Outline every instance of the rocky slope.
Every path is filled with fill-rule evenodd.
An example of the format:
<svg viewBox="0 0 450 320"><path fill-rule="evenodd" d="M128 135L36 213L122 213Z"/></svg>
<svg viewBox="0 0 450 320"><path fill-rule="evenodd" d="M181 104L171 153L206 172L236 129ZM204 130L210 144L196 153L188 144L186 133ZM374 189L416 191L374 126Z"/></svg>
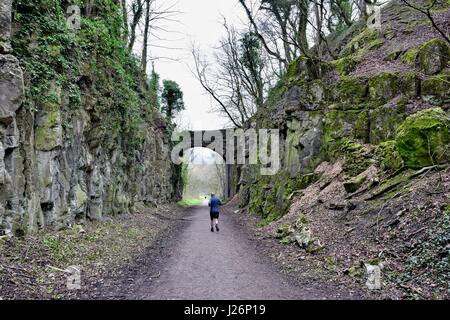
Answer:
<svg viewBox="0 0 450 320"><path fill-rule="evenodd" d="M448 297L449 248L450 132L450 67L450 48L424 15L406 7L398 1L392 1L382 12L381 30L355 27L339 37L340 42L331 48L340 54L338 59L322 61L312 58L301 57L292 63L285 77L273 91L264 109L259 110L253 121L256 128L279 128L284 136L281 148L283 168L277 175L261 177L256 167L244 166L238 169L239 206L259 217L261 230L287 245L286 252L304 252L303 260L293 259L289 264L307 266L319 276L363 286L366 279L365 265L382 267L384 292L377 297ZM445 30L450 21L450 10L446 1L441 1L433 14L438 25Z"/></svg>
<svg viewBox="0 0 450 320"><path fill-rule="evenodd" d="M149 89L135 59L129 54L121 41L120 12L116 1L98 1L89 13L82 12L81 29L72 31L68 29L66 9L71 1L7 0L0 3L0 232L19 235L45 228L57 230L88 219L97 220L107 215L132 212L137 204L152 204L168 202L179 197L179 169L172 166L169 157L169 140L170 128L149 103Z"/></svg>

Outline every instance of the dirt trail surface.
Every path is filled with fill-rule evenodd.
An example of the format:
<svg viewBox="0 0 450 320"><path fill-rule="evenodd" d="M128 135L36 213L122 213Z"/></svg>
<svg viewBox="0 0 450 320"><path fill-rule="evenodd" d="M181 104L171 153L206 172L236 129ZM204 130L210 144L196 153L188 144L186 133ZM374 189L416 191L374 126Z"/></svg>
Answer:
<svg viewBox="0 0 450 320"><path fill-rule="evenodd" d="M185 216L175 228L170 237L162 240L158 245L148 249L146 253L132 265L122 272L124 276L120 284L114 286L117 292L111 293L111 289L107 290L109 297L124 299L162 299L166 300L175 299L247 299L251 300L262 299L315 299L336 298L336 292L329 288L308 285L298 286L288 277L280 273L267 256L260 254L258 248L258 241L252 241L246 231L232 218L230 213L222 213L220 223L220 232L212 233L209 229L209 215L207 206L198 206L186 210Z"/></svg>
<svg viewBox="0 0 450 320"><path fill-rule="evenodd" d="M209 220L208 207L200 206L189 210L190 222L181 233L174 243L179 244L171 252L161 272L161 276L148 286L141 286L138 298L159 299L289 299L302 297L302 293L296 288L292 286L258 256L254 249L248 244L248 240L224 214L221 220L220 225L220 232L210 232L209 227Z"/></svg>

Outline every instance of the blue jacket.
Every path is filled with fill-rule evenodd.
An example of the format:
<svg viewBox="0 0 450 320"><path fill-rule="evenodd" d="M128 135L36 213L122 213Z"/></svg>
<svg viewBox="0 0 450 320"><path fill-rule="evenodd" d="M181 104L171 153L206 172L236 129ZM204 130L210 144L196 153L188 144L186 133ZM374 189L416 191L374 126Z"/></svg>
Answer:
<svg viewBox="0 0 450 320"><path fill-rule="evenodd" d="M216 197L214 196L212 197L211 197L208 204L210 208L210 212L213 213L219 213L219 206L221 205L221 201Z"/></svg>

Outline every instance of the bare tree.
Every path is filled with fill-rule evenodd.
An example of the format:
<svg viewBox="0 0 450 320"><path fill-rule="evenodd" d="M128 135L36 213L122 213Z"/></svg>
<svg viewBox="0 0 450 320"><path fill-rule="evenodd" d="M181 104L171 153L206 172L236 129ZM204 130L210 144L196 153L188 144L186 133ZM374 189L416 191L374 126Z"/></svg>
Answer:
<svg viewBox="0 0 450 320"><path fill-rule="evenodd" d="M176 23L180 22L176 18L180 12L174 9L177 3L175 2L168 3L161 0L135 0L135 8L132 7L133 17L130 30L129 50L133 50L133 48L137 43L140 48L140 54L141 66L145 73L147 70L148 61L153 60L162 59L177 60L166 57L159 57L151 56L150 47L166 48L174 50L179 50L173 47L165 46L164 43L170 41L168 34L174 32L165 25L169 22L172 23ZM138 10L138 6L142 6L142 10Z"/></svg>
<svg viewBox="0 0 450 320"><path fill-rule="evenodd" d="M358 8L359 6L360 13L360 17L367 19L367 0L358 0L357 3Z"/></svg>
<svg viewBox="0 0 450 320"><path fill-rule="evenodd" d="M327 50L330 56L335 58L335 54L329 49L328 35L333 32L342 30L352 25L353 21L353 8L360 5L358 0L242 0L238 0L248 17L250 29L257 34L270 57L274 59L286 69L288 65L292 60L300 55L311 57L315 54L321 59L324 55L324 50ZM315 52L310 52L313 47Z"/></svg>
<svg viewBox="0 0 450 320"><path fill-rule="evenodd" d="M143 9L144 1L142 0L133 0L132 4L131 5L131 15L132 15L130 27L130 31L129 33L130 35L128 43L128 48L130 52L132 51L136 40L136 30L139 24L143 14Z"/></svg>
<svg viewBox="0 0 450 320"><path fill-rule="evenodd" d="M337 9L339 9L334 12L340 17L347 27L350 27L353 23L352 19L353 7L354 3L356 6L357 2L357 0L355 4L354 1L346 0L331 0L331 3L334 3ZM366 6L364 5L364 10L366 10ZM365 4L365 1L363 1L364 3Z"/></svg>
<svg viewBox="0 0 450 320"><path fill-rule="evenodd" d="M195 64L195 68L194 73L203 87L217 104L219 111L225 114L236 127L242 127L264 103L272 78L272 71L267 67L268 63L268 59L258 36L253 32L238 31L224 20L223 24L226 34L219 42L214 55L214 68L209 64L206 59L202 59L198 49L193 48L192 52Z"/></svg>
<svg viewBox="0 0 450 320"><path fill-rule="evenodd" d="M208 72L210 67L206 59L202 58L200 52L197 48L193 47L192 52L194 63L195 68L194 73L201 85L210 96L218 105L221 112L225 114L235 127L241 128L245 119L237 117L235 113L231 110L229 102L220 92L216 81L210 79Z"/></svg>
<svg viewBox="0 0 450 320"><path fill-rule="evenodd" d="M307 35L308 17L310 13L310 4L313 2L309 0L259 0L252 6L245 0L238 0L246 13L253 31L257 34L269 55L283 64L285 69L292 60L300 54L309 56L309 45ZM279 48L280 42L282 48Z"/></svg>
<svg viewBox="0 0 450 320"><path fill-rule="evenodd" d="M288 61L285 55L280 54L279 50L276 49L278 48L273 48L267 41L262 32L260 32L259 24L257 22L250 8L247 4L245 0L239 0L240 3L244 9L255 34L258 36L267 52L270 55L276 59L281 63L282 63L286 68L290 61Z"/></svg>
<svg viewBox="0 0 450 320"><path fill-rule="evenodd" d="M289 36L288 23L292 10L292 1L288 1L281 3L279 1L269 0L262 0L261 9L265 10L270 13L272 13L275 18L280 29L282 42L284 47L285 58L288 63L293 60L292 56L293 54L292 49L289 44Z"/></svg>

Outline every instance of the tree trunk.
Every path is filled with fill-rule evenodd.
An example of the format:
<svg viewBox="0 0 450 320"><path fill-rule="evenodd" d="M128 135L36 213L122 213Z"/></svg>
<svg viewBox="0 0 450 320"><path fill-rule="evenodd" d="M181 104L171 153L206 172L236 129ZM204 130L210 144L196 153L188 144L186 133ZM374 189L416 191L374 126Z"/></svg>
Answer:
<svg viewBox="0 0 450 320"><path fill-rule="evenodd" d="M315 16L316 20L316 46L317 56L320 57L322 55L321 51L322 40L321 42L322 36L322 21L320 4L316 2L314 5Z"/></svg>
<svg viewBox="0 0 450 320"><path fill-rule="evenodd" d="M130 52L134 49L133 48L136 38L136 29L142 16L143 6L142 0L135 0L137 1L133 3L133 17L132 22L130 28L130 37L128 45L128 48Z"/></svg>
<svg viewBox="0 0 450 320"><path fill-rule="evenodd" d="M280 12L276 6L272 4L272 12L275 16L280 27L281 31L282 38L285 54L285 56L287 64L288 64L292 61L292 57L288 38L287 23L286 17L284 20Z"/></svg>
<svg viewBox="0 0 450 320"><path fill-rule="evenodd" d="M360 15L362 18L367 19L367 5L366 0L359 0L359 3Z"/></svg>
<svg viewBox="0 0 450 320"><path fill-rule="evenodd" d="M87 18L90 18L91 17L93 12L92 12L94 4L94 0L88 0L86 1L85 10L85 14Z"/></svg>
<svg viewBox="0 0 450 320"><path fill-rule="evenodd" d="M123 40L126 44L128 40L129 29L128 28L128 15L126 3L126 0L121 0L122 13L123 17L123 29L124 27L123 34Z"/></svg>
<svg viewBox="0 0 450 320"><path fill-rule="evenodd" d="M141 63L142 68L145 74L147 71L147 65L148 47L148 43L150 24L150 5L151 0L146 0L146 9L145 20L144 35L142 52Z"/></svg>
<svg viewBox="0 0 450 320"><path fill-rule="evenodd" d="M296 36L299 47L301 51L304 55L309 55L309 48L307 38L307 27L308 21L309 5L309 1L307 0L298 0L297 2L299 13L299 22L298 26L297 35Z"/></svg>

